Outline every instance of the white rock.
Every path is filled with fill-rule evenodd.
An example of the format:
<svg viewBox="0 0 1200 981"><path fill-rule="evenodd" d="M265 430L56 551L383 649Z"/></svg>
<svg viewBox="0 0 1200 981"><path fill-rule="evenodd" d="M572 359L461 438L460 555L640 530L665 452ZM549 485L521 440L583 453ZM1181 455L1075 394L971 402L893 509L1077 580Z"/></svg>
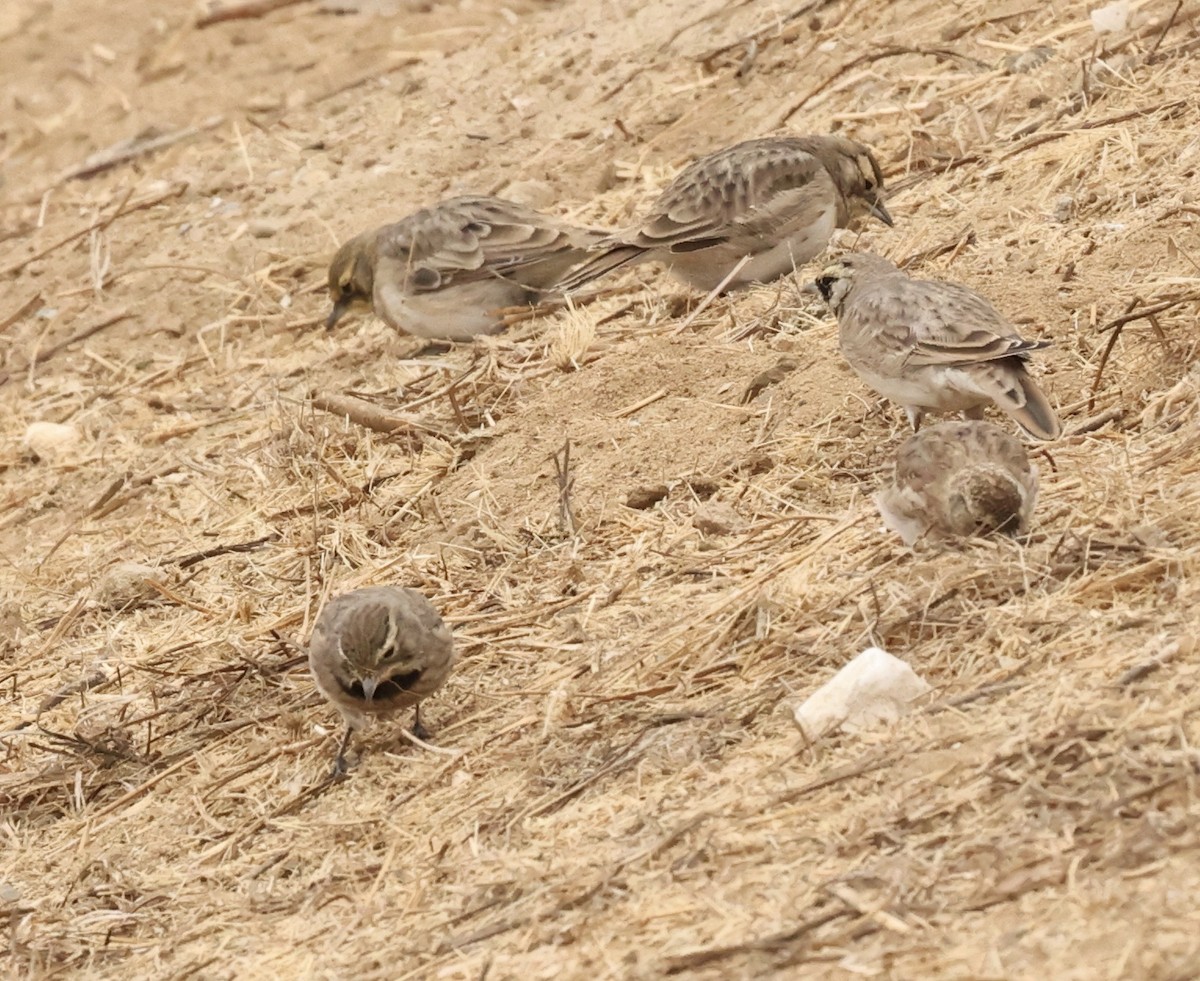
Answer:
<svg viewBox="0 0 1200 981"><path fill-rule="evenodd" d="M41 421L30 423L24 435L24 441L27 447L40 458L53 460L63 457L76 448L83 437L78 429L70 425Z"/></svg>
<svg viewBox="0 0 1200 981"><path fill-rule="evenodd" d="M834 677L805 700L794 712L795 723L811 742L840 727L849 733L880 722L892 723L909 712L913 701L930 690L930 685L918 676L907 663L876 647L871 647L859 654L841 669Z"/></svg>
<svg viewBox="0 0 1200 981"><path fill-rule="evenodd" d="M1110 33L1118 33L1127 29L1129 18L1129 5L1127 0L1116 0L1090 12L1090 18L1094 31L1099 35Z"/></svg>

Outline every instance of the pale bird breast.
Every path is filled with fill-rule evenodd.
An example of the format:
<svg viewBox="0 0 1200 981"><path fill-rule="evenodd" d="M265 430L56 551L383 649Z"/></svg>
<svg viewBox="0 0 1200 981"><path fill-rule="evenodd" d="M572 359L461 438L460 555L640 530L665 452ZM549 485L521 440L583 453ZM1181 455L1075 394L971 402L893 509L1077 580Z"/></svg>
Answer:
<svg viewBox="0 0 1200 981"><path fill-rule="evenodd" d="M374 299L375 313L395 329L414 336L450 340L464 340L496 330L501 324L497 310L522 304L527 292L518 285L499 279L488 279L449 286L427 293L411 294L395 283L377 281Z"/></svg>

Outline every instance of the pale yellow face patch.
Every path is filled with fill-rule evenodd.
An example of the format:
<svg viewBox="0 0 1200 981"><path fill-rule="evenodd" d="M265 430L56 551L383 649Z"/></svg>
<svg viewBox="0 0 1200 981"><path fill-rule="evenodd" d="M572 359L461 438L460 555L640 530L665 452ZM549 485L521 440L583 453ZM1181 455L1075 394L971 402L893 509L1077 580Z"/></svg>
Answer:
<svg viewBox="0 0 1200 981"><path fill-rule="evenodd" d="M869 192L876 191L876 182L875 171L869 158L864 154L858 154L855 159L856 164L863 182L864 189Z"/></svg>
<svg viewBox="0 0 1200 981"><path fill-rule="evenodd" d="M852 274L848 266L840 262L836 262L825 267L822 271L819 278L836 280L849 279Z"/></svg>

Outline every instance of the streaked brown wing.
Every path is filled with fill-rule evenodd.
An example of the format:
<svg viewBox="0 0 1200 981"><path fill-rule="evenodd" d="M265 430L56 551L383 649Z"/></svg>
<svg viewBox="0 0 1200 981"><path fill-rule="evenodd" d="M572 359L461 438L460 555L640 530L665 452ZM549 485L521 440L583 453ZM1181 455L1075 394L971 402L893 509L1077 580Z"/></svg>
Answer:
<svg viewBox="0 0 1200 981"><path fill-rule="evenodd" d="M944 431L934 427L907 439L897 451L896 466L896 485L924 493L944 483L948 474L962 464L965 458L961 446Z"/></svg>
<svg viewBox="0 0 1200 981"><path fill-rule="evenodd" d="M471 197L452 199L430 209L426 209L380 231L379 254L402 260L413 270L409 285L418 290L434 290L452 283L465 283L491 276L510 277L548 260L582 259L583 248L603 235L599 232L577 228L523 206L495 198Z"/></svg>
<svg viewBox="0 0 1200 981"><path fill-rule="evenodd" d="M382 644L387 631L387 606L384 596L355 591L331 598L322 610L314 628L314 642L319 636L334 649L339 647L366 650L376 648Z"/></svg>
<svg viewBox="0 0 1200 981"><path fill-rule="evenodd" d="M887 298L886 322L891 326L889 346L903 344L910 348L905 363L916 366L928 365L961 366L1016 356L1025 357L1029 351L1047 346L1046 342L1027 341L1018 336L1009 322L983 297L963 285L938 281L891 278L889 282L893 295ZM901 340L901 326L907 335Z"/></svg>
<svg viewBox="0 0 1200 981"><path fill-rule="evenodd" d="M739 144L705 157L684 170L657 199L639 230L625 241L645 249L667 249L677 252L707 248L743 235L770 236L788 223L798 210L804 210L815 196L835 193L832 180L818 160L791 140L766 139Z"/></svg>

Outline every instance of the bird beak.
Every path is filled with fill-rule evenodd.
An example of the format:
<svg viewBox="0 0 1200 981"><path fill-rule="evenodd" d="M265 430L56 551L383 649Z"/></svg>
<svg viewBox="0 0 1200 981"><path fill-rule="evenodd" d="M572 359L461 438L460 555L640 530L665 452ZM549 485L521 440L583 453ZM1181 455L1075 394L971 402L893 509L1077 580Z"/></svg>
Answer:
<svg viewBox="0 0 1200 981"><path fill-rule="evenodd" d="M815 280L807 282L802 288L801 293L819 297L821 295L818 284Z"/></svg>
<svg viewBox="0 0 1200 981"><path fill-rule="evenodd" d="M377 680L372 678L362 678L361 682L365 701L370 702L372 699L377 687Z"/></svg>
<svg viewBox="0 0 1200 981"><path fill-rule="evenodd" d="M326 330L332 330L341 318L351 306L351 301L349 297L345 297L335 302L325 322L325 326Z"/></svg>
<svg viewBox="0 0 1200 981"><path fill-rule="evenodd" d="M868 205L868 210L871 215L890 227L894 226L894 220L886 208L881 200L877 199Z"/></svg>

